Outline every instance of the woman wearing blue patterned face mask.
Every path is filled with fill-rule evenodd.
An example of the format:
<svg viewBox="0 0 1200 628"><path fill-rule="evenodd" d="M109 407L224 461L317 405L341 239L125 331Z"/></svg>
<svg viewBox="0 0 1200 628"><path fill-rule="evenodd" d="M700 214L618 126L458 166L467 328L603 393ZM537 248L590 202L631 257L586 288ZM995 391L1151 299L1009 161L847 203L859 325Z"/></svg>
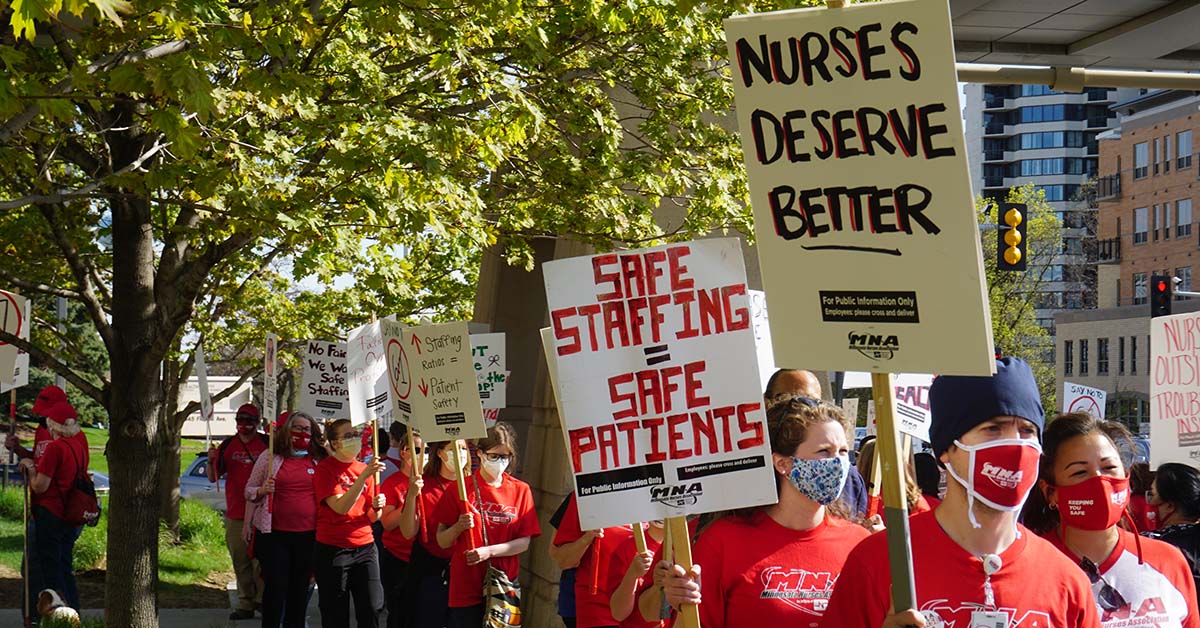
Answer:
<svg viewBox="0 0 1200 628"><path fill-rule="evenodd" d="M692 553L696 567L690 575L676 565L663 585L669 602L675 606L685 603L700 604L701 625L728 628L757 628L762 625L808 623L821 616L848 553L869 532L849 519L838 499L849 473L848 421L839 408L801 397L773 406L767 414L778 503L722 517L701 532ZM700 569L708 572L699 578Z"/></svg>

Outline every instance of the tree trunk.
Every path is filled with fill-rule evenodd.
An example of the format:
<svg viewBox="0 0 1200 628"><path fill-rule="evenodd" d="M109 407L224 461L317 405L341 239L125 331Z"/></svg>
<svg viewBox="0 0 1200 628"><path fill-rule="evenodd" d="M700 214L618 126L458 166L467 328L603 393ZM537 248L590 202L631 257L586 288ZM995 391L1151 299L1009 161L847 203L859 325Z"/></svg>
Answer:
<svg viewBox="0 0 1200 628"><path fill-rule="evenodd" d="M166 393L160 414L161 453L160 458L159 489L161 497L160 510L162 521L174 541L179 542L179 513L181 496L179 483L181 467L181 444L182 420L177 421L180 388L179 365L175 360L166 360L163 365L163 388ZM175 348L178 351L178 341Z"/></svg>

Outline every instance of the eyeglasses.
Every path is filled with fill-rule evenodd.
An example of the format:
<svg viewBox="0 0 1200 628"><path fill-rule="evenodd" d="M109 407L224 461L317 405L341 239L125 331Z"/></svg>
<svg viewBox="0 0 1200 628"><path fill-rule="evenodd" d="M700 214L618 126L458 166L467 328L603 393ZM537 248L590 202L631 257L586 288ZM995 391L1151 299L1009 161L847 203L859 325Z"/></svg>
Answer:
<svg viewBox="0 0 1200 628"><path fill-rule="evenodd" d="M1121 594L1114 588L1101 576L1095 563L1088 558L1084 558L1080 561L1080 565L1092 584L1099 582L1104 584L1098 593L1097 599L1102 609L1109 611L1114 611L1125 607L1128 604Z"/></svg>
<svg viewBox="0 0 1200 628"><path fill-rule="evenodd" d="M488 461L493 462L506 462L511 460L512 456L508 454L501 454L485 453L484 456Z"/></svg>
<svg viewBox="0 0 1200 628"><path fill-rule="evenodd" d="M363 433L360 431L355 432L348 432L342 435L341 440L360 439Z"/></svg>

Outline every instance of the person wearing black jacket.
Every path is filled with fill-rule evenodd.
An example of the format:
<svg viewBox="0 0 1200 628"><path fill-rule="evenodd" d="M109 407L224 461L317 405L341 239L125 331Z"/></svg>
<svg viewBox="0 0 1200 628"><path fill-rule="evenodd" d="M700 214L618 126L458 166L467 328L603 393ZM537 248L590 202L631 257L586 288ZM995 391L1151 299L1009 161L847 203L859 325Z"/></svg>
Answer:
<svg viewBox="0 0 1200 628"><path fill-rule="evenodd" d="M1155 514L1158 527L1155 531L1147 532L1146 536L1164 541L1180 549L1187 561L1197 585L1200 590L1200 471L1191 466L1179 463L1166 463L1158 467L1147 497L1147 505Z"/></svg>

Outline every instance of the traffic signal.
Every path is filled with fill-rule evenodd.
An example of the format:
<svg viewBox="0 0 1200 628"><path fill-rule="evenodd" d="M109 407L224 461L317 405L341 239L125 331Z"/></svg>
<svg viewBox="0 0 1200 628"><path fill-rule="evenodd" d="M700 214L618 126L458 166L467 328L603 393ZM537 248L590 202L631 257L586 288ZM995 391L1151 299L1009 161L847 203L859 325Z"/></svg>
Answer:
<svg viewBox="0 0 1200 628"><path fill-rule="evenodd" d="M1172 314L1172 302L1173 282L1172 277L1164 275L1153 275L1150 280L1150 297L1151 317L1166 316Z"/></svg>
<svg viewBox="0 0 1200 628"><path fill-rule="evenodd" d="M1025 213L1028 207L1024 204L1002 203L1000 207L1000 214L998 222L997 259L997 269L1007 271L1025 271L1027 263L1027 222Z"/></svg>

